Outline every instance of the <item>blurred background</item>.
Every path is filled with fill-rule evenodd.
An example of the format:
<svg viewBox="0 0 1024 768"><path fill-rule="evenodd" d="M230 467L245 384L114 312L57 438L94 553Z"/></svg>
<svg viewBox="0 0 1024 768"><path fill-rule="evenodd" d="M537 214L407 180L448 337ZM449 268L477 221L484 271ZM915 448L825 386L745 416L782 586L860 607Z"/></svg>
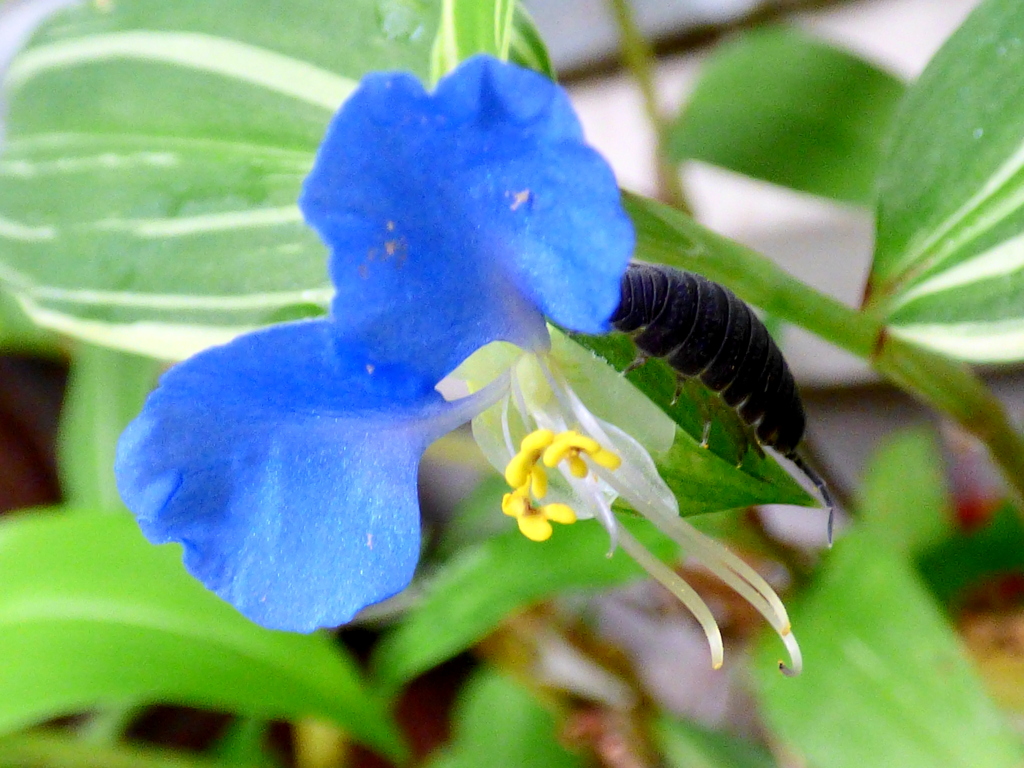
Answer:
<svg viewBox="0 0 1024 768"><path fill-rule="evenodd" d="M773 746L751 694L747 668L737 664L718 674L707 667L704 637L687 615L650 583L635 583L600 596L569 596L522 614L471 654L463 654L417 679L403 694L398 712L418 755L428 754L449 737L452 702L481 659L508 659L508 643L521 636L538 637L536 626L562 628L562 636L533 646L540 681L594 705L575 707L560 735L563 743L587 749L597 764L617 768L664 764L702 766L807 765L776 751L729 762L690 731L669 763L645 754L626 714L638 707L655 707L699 725ZM980 445L874 376L863 362L801 330L773 324L802 389L809 414L809 449L846 509L868 471L880 496L900 488L902 466L912 478L917 466L940 467L952 496L935 502L937 512L968 532L986 527L1005 494ZM789 24L859 55L907 82L915 79L938 48L978 4L972 0L786 0L634 0L633 9L639 27L658 55L654 76L656 105L668 120L684 105L709 54L744 30L768 23ZM773 258L789 273L851 306L859 306L872 257L874 223L869 210L795 192L695 161L680 168L694 216L703 224ZM590 141L609 159L623 187L652 197L661 195L655 136L639 87L619 59L619 29L605 0L527 0L527 6L576 105ZM61 499L55 448L67 374L63 342L26 336L0 358L0 509L9 510L56 503ZM1024 696L1013 683L1000 688L1000 680L1019 680L1024 657L1024 619L1015 611L1024 593L1024 576L1010 569L959 600L950 617L1018 733L1024 726ZM813 567L825 537L821 511L779 506L748 515L778 550L757 564L780 590ZM180 707L119 709L118 727L152 744L200 750L222 738L230 718ZM426 463L421 480L425 519L439 531L488 473L479 463L453 464L437 454ZM337 764L339 734L313 722L289 728L279 723L268 727L271 761L311 767ZM728 635L739 645L754 643L761 619L700 569L691 566L685 574L712 603ZM0 16L0 63L6 62L38 18L63 3L7 0ZM1021 373L1004 367L984 374L1019 422L1024 411ZM385 621L390 609L342 635L346 646L364 660L377 640L377 621ZM10 764L62 764L71 757L35 755ZM581 614L595 630L594 637L578 638L573 627ZM381 759L356 749L356 764L378 765ZM858 728L858 722L835 723L836 728ZM932 764L956 765L948 755Z"/></svg>

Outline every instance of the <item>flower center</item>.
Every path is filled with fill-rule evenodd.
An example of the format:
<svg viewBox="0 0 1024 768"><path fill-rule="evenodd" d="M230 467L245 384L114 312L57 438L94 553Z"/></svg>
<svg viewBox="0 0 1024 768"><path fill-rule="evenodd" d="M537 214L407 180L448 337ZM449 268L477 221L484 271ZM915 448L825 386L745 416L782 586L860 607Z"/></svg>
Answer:
<svg viewBox="0 0 1024 768"><path fill-rule="evenodd" d="M605 449L594 439L569 429L557 434L547 429L536 429L521 440L519 452L512 457L504 472L505 478L512 490L503 497L502 510L506 515L516 518L520 531L532 541L545 541L552 535L551 522L570 524L577 520L576 512L563 502L537 506L530 497L541 499L547 494L548 479L545 467L554 468L564 460L572 476L583 479L591 473L583 455L598 465L613 471L622 464L619 456Z"/></svg>
<svg viewBox="0 0 1024 768"><path fill-rule="evenodd" d="M648 448L617 426L594 415L569 384L552 353L515 353L510 357L497 356L497 366L509 373L502 384L496 379L487 386L506 387L504 398L474 419L474 435L494 467L501 469L511 489L502 500L502 512L516 519L521 532L533 541L544 541L552 535L552 523L571 524L579 516L596 518L610 534L611 553L619 546L692 612L708 638L713 669L723 666L724 651L722 637L713 613L700 596L674 569L654 556L616 517L611 506L619 498L679 545L684 553L699 560L761 613L778 633L792 660L789 666L780 662L780 668L788 674L798 673L803 662L785 608L770 584L752 567L716 541L702 534L681 516L676 496L661 477ZM549 493L549 478L553 483L550 494L567 503L538 503ZM547 470L558 467L558 476L550 479ZM574 358L565 358L572 368ZM612 384L621 380L613 374ZM668 450L671 441L659 450Z"/></svg>

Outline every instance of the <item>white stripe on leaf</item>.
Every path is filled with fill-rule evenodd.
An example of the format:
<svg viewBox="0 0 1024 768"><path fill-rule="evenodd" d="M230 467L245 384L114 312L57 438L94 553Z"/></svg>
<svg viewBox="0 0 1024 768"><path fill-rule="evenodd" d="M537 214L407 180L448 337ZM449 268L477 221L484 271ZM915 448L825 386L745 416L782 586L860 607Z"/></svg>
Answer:
<svg viewBox="0 0 1024 768"><path fill-rule="evenodd" d="M106 231L123 231L141 238L163 238L188 236L213 232L294 224L304 226L304 220L297 205L279 207L214 213L172 218L107 219L94 223L93 228Z"/></svg>
<svg viewBox="0 0 1024 768"><path fill-rule="evenodd" d="M919 243L911 243L903 259L904 263L912 268L921 267L928 268L941 263L969 243L984 234L1003 221L1012 213L1024 206L1024 186L1015 189L1003 200L996 199L1024 168L1024 143L988 178L982 187L934 229ZM978 219L950 237L955 229L974 214L978 214Z"/></svg>
<svg viewBox="0 0 1024 768"><path fill-rule="evenodd" d="M57 303L86 306L130 307L157 310L275 310L297 305L310 304L326 307L334 294L334 288L330 286L300 290L232 295L168 294L82 289L69 289L46 286L24 288L20 291L21 295L41 305Z"/></svg>
<svg viewBox="0 0 1024 768"><path fill-rule="evenodd" d="M19 89L33 78L51 71L107 60L130 59L166 63L217 74L252 84L334 112L356 87L354 81L309 63L258 46L200 33L145 31L133 31L85 36L30 48L14 61L7 73L6 86L11 92Z"/></svg>
<svg viewBox="0 0 1024 768"><path fill-rule="evenodd" d="M177 154L168 152L137 152L129 154L121 154L110 152L104 152L88 156L66 157L43 161L32 161L21 159L14 159L0 162L0 176L27 179L42 175L89 172L97 170L122 171L136 167L171 168L180 164L180 158Z"/></svg>
<svg viewBox="0 0 1024 768"><path fill-rule="evenodd" d="M14 221L0 216L0 239L14 240L25 242L34 242L52 240L57 237L57 229L51 226L33 226Z"/></svg>
<svg viewBox="0 0 1024 768"><path fill-rule="evenodd" d="M971 258L913 287L897 298L892 307L892 310L904 305L917 298L974 284L991 279L1009 276L1020 272L1024 267L1024 235L1019 235L1001 243L995 247Z"/></svg>
<svg viewBox="0 0 1024 768"><path fill-rule="evenodd" d="M255 330L254 326L235 327L226 325L222 327L151 322L140 322L125 324L116 324L93 320L85 320L46 309L24 296L18 295L18 302L29 318L41 326L101 346L172 362L183 360L207 348L227 343L237 336Z"/></svg>
<svg viewBox="0 0 1024 768"><path fill-rule="evenodd" d="M1005 320L971 323L927 324L915 324L903 326L890 326L889 330L899 337L967 362L982 363L1004 363L1024 360L1024 317Z"/></svg>

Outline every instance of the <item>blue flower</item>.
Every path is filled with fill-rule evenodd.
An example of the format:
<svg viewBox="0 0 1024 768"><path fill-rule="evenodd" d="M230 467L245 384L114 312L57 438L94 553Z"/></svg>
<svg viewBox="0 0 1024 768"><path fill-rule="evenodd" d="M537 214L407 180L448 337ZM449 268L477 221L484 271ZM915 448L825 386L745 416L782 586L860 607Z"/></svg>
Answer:
<svg viewBox="0 0 1024 768"><path fill-rule="evenodd" d="M561 326L588 333L604 333L619 299L619 281L633 249L633 235L611 169L586 143L565 91L541 75L480 55L466 62L428 95L415 77L399 74L369 74L330 126L300 200L304 215L331 248L330 271L337 292L331 306L332 319L348 338L358 338L384 358L407 363L438 381L472 352L498 338L529 348L546 345L545 316Z"/></svg>
<svg viewBox="0 0 1024 768"><path fill-rule="evenodd" d="M429 93L409 74L370 74L333 119L299 204L330 249L329 269L338 291L327 319L274 326L204 352L169 370L120 441L116 466L119 491L151 542L181 542L188 571L251 619L271 628L304 631L348 622L359 609L399 592L412 577L420 545L415 473L426 445L489 405L487 393L446 404L434 386L473 351L496 339L510 341L528 349L544 349L549 341L543 317L580 331L603 332L619 298L619 278L630 257L634 237L609 166L587 144L564 91L543 76L484 56L468 60Z"/></svg>
<svg viewBox="0 0 1024 768"><path fill-rule="evenodd" d="M206 351L169 370L120 440L115 470L121 495L151 542L181 542L188 571L247 616L266 627L302 632L347 623L361 609L401 591L412 578L420 548L416 477L421 454L432 441L471 418L480 447L511 485L501 507L531 540L552 536L552 522L567 524L584 515L600 519L613 540L689 607L708 635L714 665L722 664L722 638L710 610L687 584L617 524L610 505L620 496L750 601L780 633L797 669L801 660L783 606L769 585L746 564L683 520L646 447L617 426L592 414L570 382L572 348L544 320L584 333L604 333L620 298L620 281L635 239L611 170L587 144L563 89L536 73L483 56L468 60L429 93L408 74L369 74L332 121L298 203L329 249L329 271L337 290L327 318L274 326ZM447 402L435 388L455 368L476 394ZM652 412L639 423L665 421L671 445L676 427L642 396ZM609 391L630 387L609 371Z"/></svg>

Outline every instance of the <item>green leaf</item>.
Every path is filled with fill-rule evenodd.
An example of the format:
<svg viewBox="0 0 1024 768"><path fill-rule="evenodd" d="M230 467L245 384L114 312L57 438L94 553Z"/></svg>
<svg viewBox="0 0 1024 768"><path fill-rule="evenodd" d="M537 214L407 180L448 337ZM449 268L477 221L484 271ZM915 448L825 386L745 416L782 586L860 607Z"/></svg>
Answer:
<svg viewBox="0 0 1024 768"><path fill-rule="evenodd" d="M98 706L163 701L213 708L259 718L319 717L340 725L360 741L391 757L400 758L405 750L380 700L367 692L353 663L326 634L300 635L266 630L248 621L186 574L176 546L155 547L144 541L134 521L126 515L23 513L0 523L0 653L5 662L0 668L0 733L9 733L32 723Z"/></svg>
<svg viewBox="0 0 1024 768"><path fill-rule="evenodd" d="M1008 503L995 512L990 522L980 529L972 532L960 531L920 554L918 565L923 576L940 601L948 605L964 592L977 587L986 580L1024 572L1024 524L1018 511Z"/></svg>
<svg viewBox="0 0 1024 768"><path fill-rule="evenodd" d="M520 2L516 2L512 25L509 59L513 62L521 66L533 69L546 75L553 80L556 79L555 69L543 40L530 15Z"/></svg>
<svg viewBox="0 0 1024 768"><path fill-rule="evenodd" d="M547 710L522 686L502 675L484 667L471 678L460 694L454 714L454 733L451 745L427 761L427 768L562 768L581 768L589 763L559 744L555 717Z"/></svg>
<svg viewBox="0 0 1024 768"><path fill-rule="evenodd" d="M761 746L722 732L709 730L692 723L674 719L662 714L655 723L654 734L659 750L664 757L666 768L776 768L776 763L770 752Z"/></svg>
<svg viewBox="0 0 1024 768"><path fill-rule="evenodd" d="M970 669L945 618L909 566L867 530L855 530L837 542L815 584L790 614L804 651L804 673L794 680L768 670L775 648L764 642L753 665L767 723L799 761L820 768L1009 768L1021 765L1022 749Z"/></svg>
<svg viewBox="0 0 1024 768"><path fill-rule="evenodd" d="M595 521L589 520L556 530L550 540L540 543L529 541L509 521L510 531L459 553L438 570L427 584L425 595L397 628L383 638L372 661L375 675L385 688L392 691L421 673L473 646L509 615L567 589L596 589L616 585L644 575L644 571L620 549L608 558L609 534ZM675 545L644 522L619 518L621 523L658 557L664 559L675 553ZM500 514L500 496L496 494L490 503L495 514Z"/></svg>
<svg viewBox="0 0 1024 768"><path fill-rule="evenodd" d="M42 728L30 732L0 737L0 764L8 768L30 768L52 766L68 768L227 768L225 762L200 754L141 744L103 744L91 743L64 730ZM268 768L264 764L249 762L234 762L231 768Z"/></svg>
<svg viewBox="0 0 1024 768"><path fill-rule="evenodd" d="M875 452L871 458L858 494L857 507L860 519L895 551L910 555L916 555L944 540L953 532L953 505L947 486L945 467L933 432L929 429L904 430L888 438Z"/></svg>
<svg viewBox="0 0 1024 768"><path fill-rule="evenodd" d="M956 619L979 674L992 698L1012 717L1019 718L1024 712L1024 661L1016 641L1020 618L1019 604L1016 598L1024 571L1024 523L1018 510L1010 504L1006 504L995 512L990 521L980 529L970 532L961 531L923 554L918 561L920 571L935 595Z"/></svg>
<svg viewBox="0 0 1024 768"><path fill-rule="evenodd" d="M905 86L896 78L852 54L815 39L796 29L780 27L752 31L720 46L705 64L696 88L670 132L669 149L672 159L703 161L790 188L865 206L872 201L876 174L882 155L882 144Z"/></svg>
<svg viewBox="0 0 1024 768"><path fill-rule="evenodd" d="M4 290L0 290L0 349L5 354L20 354L44 357L60 357L61 351L57 336L36 326L24 313L14 298Z"/></svg>
<svg viewBox="0 0 1024 768"><path fill-rule="evenodd" d="M229 723L210 749L211 754L218 760L230 766L258 766L262 768L280 768L280 762L267 748L271 724L265 721L249 718L240 718Z"/></svg>
<svg viewBox="0 0 1024 768"><path fill-rule="evenodd" d="M513 21L515 14L516 0L441 0L440 25L434 43L431 59L431 81L435 82L454 69L464 60L478 53L487 53L504 60L508 60L513 36Z"/></svg>
<svg viewBox="0 0 1024 768"><path fill-rule="evenodd" d="M676 398L677 376L663 360L652 359L626 374L627 380L659 407L677 424L675 438L667 452L652 454L660 474L677 497L682 515L719 511L767 503L779 503L814 506L816 502L769 454L760 455L753 446L754 437L735 412L715 394L695 381ZM602 337L575 335L572 339L618 371L624 371L636 356L636 348L626 335L615 334ZM602 399L596 393L583 399L595 414L614 423L615 417L601 410ZM712 427L707 448L701 446L705 420L711 420Z"/></svg>
<svg viewBox="0 0 1024 768"><path fill-rule="evenodd" d="M80 343L75 349L65 400L61 415L58 444L58 463L65 502L71 506L99 509L122 509L115 482L113 469L117 441L124 428L138 414L145 399L155 383L159 368L151 359Z"/></svg>
<svg viewBox="0 0 1024 768"><path fill-rule="evenodd" d="M503 495L508 492L509 488L504 478L497 474L491 474L484 477L471 493L459 502L454 509L451 517L444 525L440 538L432 553L440 559L449 559L468 547L475 546L497 535L508 532L508 520L504 515L494 514Z"/></svg>
<svg viewBox="0 0 1024 768"><path fill-rule="evenodd" d="M1016 0L985 0L936 55L909 92L895 122L895 128L879 178L876 255L870 280L869 303L901 336L965 360L998 362L1024 359L1024 147L1020 127L1024 119L1024 44L1024 17Z"/></svg>
<svg viewBox="0 0 1024 768"><path fill-rule="evenodd" d="M178 359L253 327L321 311L332 292L325 270L326 249L304 223L294 202L329 118L367 70L404 68L426 79L437 13L432 0L406 0L401 18L387 0L251 2L242 13L232 0L212 0L186 5L153 0L129 2L78 4L52 17L8 70L5 84L9 100L8 137L0 163L0 278L36 323L91 342L164 359Z"/></svg>

